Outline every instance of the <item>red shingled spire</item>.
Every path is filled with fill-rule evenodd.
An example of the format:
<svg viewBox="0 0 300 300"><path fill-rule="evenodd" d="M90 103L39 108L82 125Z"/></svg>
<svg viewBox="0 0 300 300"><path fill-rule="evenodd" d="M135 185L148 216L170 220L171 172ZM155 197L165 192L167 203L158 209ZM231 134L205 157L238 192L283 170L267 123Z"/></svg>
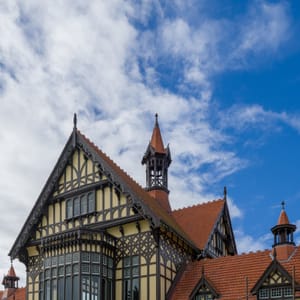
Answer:
<svg viewBox="0 0 300 300"><path fill-rule="evenodd" d="M157 153L165 153L165 150L161 134L158 122L158 115L156 112L155 117L155 126L154 126L152 135L151 139L150 144Z"/></svg>
<svg viewBox="0 0 300 300"><path fill-rule="evenodd" d="M282 205L282 209L280 215L278 219L277 225L283 225L290 224L288 217L284 208L285 202L284 204L284 200L281 204Z"/></svg>

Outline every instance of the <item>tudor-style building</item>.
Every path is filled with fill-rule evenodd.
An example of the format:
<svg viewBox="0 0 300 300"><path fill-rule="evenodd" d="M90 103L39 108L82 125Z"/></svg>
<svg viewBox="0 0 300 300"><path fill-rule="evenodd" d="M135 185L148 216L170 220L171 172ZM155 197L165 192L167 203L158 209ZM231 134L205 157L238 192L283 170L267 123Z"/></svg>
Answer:
<svg viewBox="0 0 300 300"><path fill-rule="evenodd" d="M226 188L222 199L173 211L169 201L168 178L168 169L171 163L170 147L165 148L158 123L157 114L151 139L141 162L146 166L146 187L142 188L94 144L77 129L77 123L75 114L73 130L57 162L9 254L13 260L17 258L25 264L27 273L27 300L173 300L197 300L220 299L228 300L247 299L300 299L293 296L298 294L300 279L300 254L294 243L293 234L296 228L290 223L283 206L277 225L272 228L274 239L273 249L238 256L226 199Z"/></svg>

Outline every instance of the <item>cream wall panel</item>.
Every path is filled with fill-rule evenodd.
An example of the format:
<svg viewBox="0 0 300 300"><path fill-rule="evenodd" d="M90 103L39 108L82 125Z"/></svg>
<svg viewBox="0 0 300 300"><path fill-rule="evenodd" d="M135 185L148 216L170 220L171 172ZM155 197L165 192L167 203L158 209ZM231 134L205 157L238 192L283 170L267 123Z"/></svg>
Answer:
<svg viewBox="0 0 300 300"><path fill-rule="evenodd" d="M122 299L122 284L119 280L117 283L116 281L116 299Z"/></svg>
<svg viewBox="0 0 300 300"><path fill-rule="evenodd" d="M161 295L161 299L164 299L165 297L165 281L162 277L160 280L160 285Z"/></svg>
<svg viewBox="0 0 300 300"><path fill-rule="evenodd" d="M140 299L144 299L146 300L147 298L147 278L142 278L141 281L141 285L140 292L141 290L141 295Z"/></svg>
<svg viewBox="0 0 300 300"><path fill-rule="evenodd" d="M71 174L72 170L71 166L68 165L66 168L65 172L66 176L66 181L70 181L71 179Z"/></svg>
<svg viewBox="0 0 300 300"><path fill-rule="evenodd" d="M141 266L140 268L141 276L143 276L147 275L147 266Z"/></svg>
<svg viewBox="0 0 300 300"><path fill-rule="evenodd" d="M151 275L156 274L156 264L151 264L149 270L149 274Z"/></svg>
<svg viewBox="0 0 300 300"><path fill-rule="evenodd" d="M53 205L49 205L48 208L48 221L50 225L54 223L54 218L53 209Z"/></svg>
<svg viewBox="0 0 300 300"><path fill-rule="evenodd" d="M34 246L29 247L27 248L28 256L30 257L34 256L38 256L39 254L39 253L36 247Z"/></svg>
<svg viewBox="0 0 300 300"><path fill-rule="evenodd" d="M156 300L156 278L155 276L151 276L150 279L150 300Z"/></svg>
<svg viewBox="0 0 300 300"><path fill-rule="evenodd" d="M60 218L60 203L55 203L55 223L59 223L61 221Z"/></svg>
<svg viewBox="0 0 300 300"><path fill-rule="evenodd" d="M103 196L102 191L100 188L98 191L97 189L96 196L96 210L98 211L102 211L103 209L103 204L102 206L103 200Z"/></svg>
<svg viewBox="0 0 300 300"><path fill-rule="evenodd" d="M110 208L111 204L110 206L110 188L108 187L107 186L104 190L104 196L105 194L104 199L105 199L104 204L104 209L106 209Z"/></svg>
<svg viewBox="0 0 300 300"><path fill-rule="evenodd" d="M119 202L116 192L115 194L115 190L113 188L112 201L112 207L116 207L119 206Z"/></svg>

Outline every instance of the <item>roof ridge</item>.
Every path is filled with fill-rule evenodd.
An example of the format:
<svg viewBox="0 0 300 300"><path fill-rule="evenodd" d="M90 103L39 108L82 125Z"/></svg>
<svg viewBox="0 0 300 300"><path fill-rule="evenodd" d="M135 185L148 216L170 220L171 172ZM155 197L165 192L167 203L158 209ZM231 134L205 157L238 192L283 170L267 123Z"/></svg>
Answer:
<svg viewBox="0 0 300 300"><path fill-rule="evenodd" d="M176 212L190 208L194 208L200 206L208 205L214 203L222 201L224 201L224 199L220 198L221 199L216 199L205 202L197 203L198 204L193 204L189 206L185 206L177 209L172 210L172 214L174 212Z"/></svg>
<svg viewBox="0 0 300 300"><path fill-rule="evenodd" d="M81 131L77 130L79 134L83 136L97 151L102 152L100 153L108 159L111 163L128 177L136 184L142 189L144 190L144 189L137 181L133 179L133 177L129 174L122 168L110 157L103 151L93 142L84 134Z"/></svg>

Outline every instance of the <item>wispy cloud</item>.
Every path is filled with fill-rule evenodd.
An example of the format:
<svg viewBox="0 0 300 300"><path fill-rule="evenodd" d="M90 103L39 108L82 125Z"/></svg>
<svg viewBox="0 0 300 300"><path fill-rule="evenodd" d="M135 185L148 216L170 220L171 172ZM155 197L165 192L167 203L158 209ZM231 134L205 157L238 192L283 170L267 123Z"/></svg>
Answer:
<svg viewBox="0 0 300 300"><path fill-rule="evenodd" d="M231 107L226 111L223 111L220 115L220 123L223 127L232 128L239 131L243 131L255 128L259 128L263 131L269 130L270 132L279 129L283 126L288 126L300 133L300 117L298 113L276 112L271 110L267 110L261 105L256 104L254 105L235 105Z"/></svg>
<svg viewBox="0 0 300 300"><path fill-rule="evenodd" d="M15 1L11 0L0 3L0 95L1 99L0 118L0 139L2 143L0 161L0 200L7 205L2 205L2 214L6 225L0 228L2 240L0 246L0 272L6 272L9 265L6 255L48 176L72 128L72 114L77 111L79 116L78 127L144 186L144 169L139 163L148 143L152 129L154 112L159 113L165 143L170 143L173 161L170 170L170 185L172 206L177 207L220 197L206 192L206 187L245 167L245 161L234 152L223 148L231 142L231 137L225 135L222 127L216 127L211 121L211 97L213 90L211 75L233 68L232 60L244 59L250 51L254 51L267 31L276 31L265 44L265 52L277 49L283 41L284 32L289 23L286 9L280 10L280 4L266 5L257 1L259 14L250 11L247 15L254 23L237 25L230 20L221 20L205 17L194 24L187 19L184 12L177 14L181 1L175 1L171 12L158 1L144 1L142 5L134 1L81 1L65 2ZM274 113L273 117L299 129L298 120L285 114L266 112L260 106L247 108L248 117L252 115L253 125ZM233 216L242 217L241 213L236 205L229 202ZM233 54L228 49L240 44L239 51ZM235 117L240 117L238 108L231 108ZM281 32L277 31L279 19L284 23ZM10 228L12 234L5 234L6 228ZM265 24L263 32L257 24ZM141 12L139 19L135 18L137 11ZM235 25L240 34L235 37ZM253 38L257 29L258 38ZM171 79L173 88L169 89ZM190 2L185 2L186 9Z"/></svg>

